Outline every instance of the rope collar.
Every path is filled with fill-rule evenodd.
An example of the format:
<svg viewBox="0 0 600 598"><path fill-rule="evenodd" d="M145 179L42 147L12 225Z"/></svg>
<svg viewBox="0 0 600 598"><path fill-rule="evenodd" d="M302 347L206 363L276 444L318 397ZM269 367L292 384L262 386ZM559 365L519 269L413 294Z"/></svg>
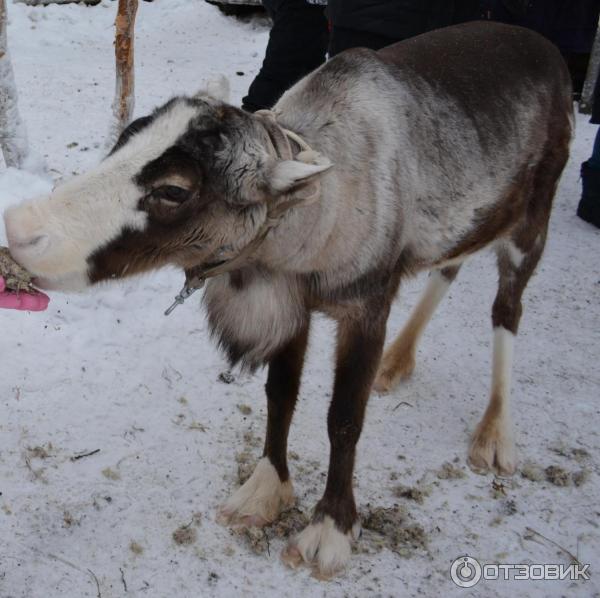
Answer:
<svg viewBox="0 0 600 598"><path fill-rule="evenodd" d="M266 218L253 239L235 255L228 259L223 259L210 267L199 265L185 270L186 280L180 292L176 295L172 304L164 313L165 317L171 314L178 305L182 304L194 293L203 287L207 279L237 270L248 264L251 258L262 244L271 230L276 227L288 211L298 206L311 204L320 197L320 182L310 183L309 193L294 192L289 200L268 200ZM281 127L276 121L276 114L269 110L260 110L254 114L262 120L268 134L270 149L270 153L278 159L289 160L293 159L308 163L314 163L319 155L301 136L294 132ZM300 150L295 156L292 147L292 143L296 144ZM223 255L223 248L216 250L215 255Z"/></svg>

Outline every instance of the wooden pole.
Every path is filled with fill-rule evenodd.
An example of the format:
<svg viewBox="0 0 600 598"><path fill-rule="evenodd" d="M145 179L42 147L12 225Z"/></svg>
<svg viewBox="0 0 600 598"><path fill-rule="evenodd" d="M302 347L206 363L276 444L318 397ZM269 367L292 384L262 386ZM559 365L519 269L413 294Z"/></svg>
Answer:
<svg viewBox="0 0 600 598"><path fill-rule="evenodd" d="M113 121L109 135L109 144L113 145L122 131L130 122L133 114L135 99L134 70L134 27L138 4L138 0L119 0L117 16L115 21L116 35L115 42L116 76L115 96L112 107L113 115Z"/></svg>
<svg viewBox="0 0 600 598"><path fill-rule="evenodd" d="M27 137L24 125L18 112L17 101L17 94L13 71L7 45L7 9L5 0L0 0L0 146L6 165L19 168L23 165L28 150Z"/></svg>

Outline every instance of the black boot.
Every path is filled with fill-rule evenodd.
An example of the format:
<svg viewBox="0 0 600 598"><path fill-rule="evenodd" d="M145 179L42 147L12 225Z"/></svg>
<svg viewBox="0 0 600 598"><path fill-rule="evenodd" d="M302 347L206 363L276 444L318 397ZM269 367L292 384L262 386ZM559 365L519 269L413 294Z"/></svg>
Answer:
<svg viewBox="0 0 600 598"><path fill-rule="evenodd" d="M592 168L588 165L588 162L584 162L581 167L582 189L582 196L577 209L577 215L582 219L600 228L600 170Z"/></svg>

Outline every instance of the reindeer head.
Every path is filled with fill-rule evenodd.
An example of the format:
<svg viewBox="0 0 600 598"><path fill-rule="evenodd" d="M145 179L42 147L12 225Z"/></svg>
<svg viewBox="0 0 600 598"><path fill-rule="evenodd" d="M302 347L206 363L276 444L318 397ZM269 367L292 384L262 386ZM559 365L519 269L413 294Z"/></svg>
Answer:
<svg viewBox="0 0 600 598"><path fill-rule="evenodd" d="M10 209L4 215L10 251L15 259L35 276L36 284L45 289L79 289L99 281L132 275L171 264L187 268L209 263L223 247L233 252L243 247L256 235L266 218L266 205L292 193L300 191L331 166L325 158L311 164L292 159L282 159L274 149L272 126L281 131L265 117L248 114L210 95L200 94L193 97L180 97L171 100L148 116L136 120L124 131L108 157L94 170L74 178L55 189L49 197L39 198Z"/></svg>

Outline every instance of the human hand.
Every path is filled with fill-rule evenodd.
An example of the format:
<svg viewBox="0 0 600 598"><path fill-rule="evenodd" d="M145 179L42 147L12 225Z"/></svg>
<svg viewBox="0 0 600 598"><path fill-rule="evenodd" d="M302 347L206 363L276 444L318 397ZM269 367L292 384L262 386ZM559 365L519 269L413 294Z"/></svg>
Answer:
<svg viewBox="0 0 600 598"><path fill-rule="evenodd" d="M20 292L6 291L5 288L6 287L4 279L0 275L0 308L21 310L34 311L42 311L47 308L49 301L49 297L40 291L30 292Z"/></svg>

